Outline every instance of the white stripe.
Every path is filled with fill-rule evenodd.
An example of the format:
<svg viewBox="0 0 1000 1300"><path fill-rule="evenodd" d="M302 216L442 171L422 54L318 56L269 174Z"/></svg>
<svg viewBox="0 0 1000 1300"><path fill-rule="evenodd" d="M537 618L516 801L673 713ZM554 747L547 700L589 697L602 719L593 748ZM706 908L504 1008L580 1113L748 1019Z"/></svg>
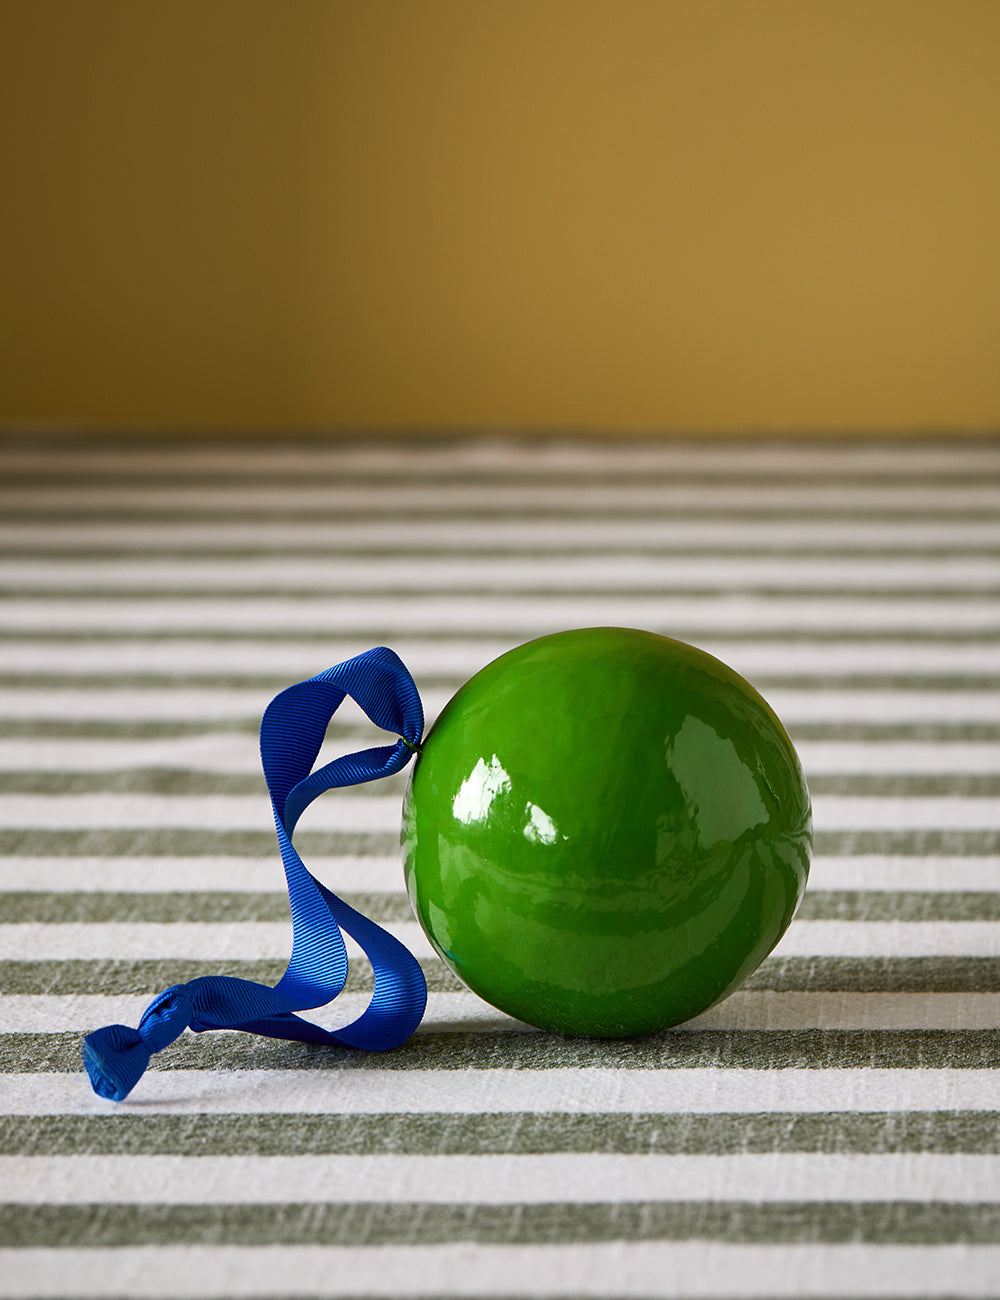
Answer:
<svg viewBox="0 0 1000 1300"><path fill-rule="evenodd" d="M0 771L96 772L159 767L223 774L259 774L261 767L256 735L240 732L209 733L130 740L64 737L0 738ZM821 776L873 773L880 776L905 775L1000 775L1000 744L983 742L828 741L797 740L796 748L810 782ZM384 734L372 727L371 743L384 743ZM370 743L359 738L357 747Z"/></svg>
<svg viewBox="0 0 1000 1300"><path fill-rule="evenodd" d="M873 1030L988 1030L1000 1027L1000 993L878 993L739 990L715 1007L683 1025L685 1030L782 1031L817 1029L854 1031Z"/></svg>
<svg viewBox="0 0 1000 1300"><path fill-rule="evenodd" d="M1000 856L965 857L922 855L916 856L866 855L831 857L821 855L814 859L810 868L809 887L811 891L824 890L895 891L930 891L946 893L968 891L995 891L1000 889Z"/></svg>
<svg viewBox="0 0 1000 1300"><path fill-rule="evenodd" d="M848 775L858 773L870 773L883 776L902 774L938 776L951 775L994 774L1000 772L1000 743L875 741L851 742L806 740L796 741L796 749L809 779L822 775Z"/></svg>
<svg viewBox="0 0 1000 1300"><path fill-rule="evenodd" d="M36 640L0 641L0 672L82 674L118 672L180 674L193 673L266 675L286 679L288 684L310 677L371 647L370 641L330 638L317 645L294 640L269 642L243 638L237 640L179 639L165 636L149 642L115 641L76 641L68 642ZM457 684L515 645L513 639L465 640L459 637L452 640L393 639L393 647L413 675L454 676ZM982 653L988 666L984 668L977 657L970 659L968 672L995 671L996 649L989 647L969 647ZM951 661L946 644L938 649L942 671L961 671L963 647L956 647L959 657ZM903 642L887 649L895 657L910 642Z"/></svg>
<svg viewBox="0 0 1000 1300"><path fill-rule="evenodd" d="M717 1006L679 1027L677 1032L719 1030L749 1031L830 1030L949 1030L982 1031L1000 1028L1000 993L876 993L739 990ZM136 1024L149 1001L149 996L81 994L73 995L0 995L0 1026L3 1032L34 1033L88 1031L107 1023ZM500 1013L468 991L446 993L430 992L423 1025L426 1030L449 1031L524 1029L523 1024ZM307 1019L331 1029L351 1022L364 1011L369 999L363 994L343 994L326 1008L303 1013Z"/></svg>
<svg viewBox="0 0 1000 1300"><path fill-rule="evenodd" d="M566 1296L676 1298L829 1297L832 1279L837 1297L934 1297L959 1294L969 1299L995 1296L1000 1267L1000 1247L974 1245L739 1245L712 1241L615 1243L525 1246L472 1244L360 1247L300 1246L196 1246L2 1250L0 1256L5 1292L13 1300L65 1296L68 1277L74 1296L156 1298L261 1297L294 1294L396 1298L410 1296Z"/></svg>
<svg viewBox="0 0 1000 1300"><path fill-rule="evenodd" d="M217 689L188 687L145 689L86 689L82 687L0 689L0 716L12 719L86 721L201 721L207 728L222 721L259 720L271 698L271 691L256 689ZM807 723L888 723L918 722L971 723L1000 721L1000 692L844 689L818 690L767 689L766 700L788 728ZM453 693L436 688L420 691L428 727ZM347 699L335 715L336 723L354 726L368 722L352 702ZM383 742L386 733L371 729Z"/></svg>
<svg viewBox="0 0 1000 1300"><path fill-rule="evenodd" d="M98 516L88 522L0 522L0 545L12 550L63 550L84 547L111 549L251 550L254 554L276 549L310 548L351 553L362 549L399 550L438 548L445 552L512 550L528 552L619 549L633 547L669 547L686 552L695 548L732 550L830 547L849 551L900 547L921 552L935 548L967 549L1000 545L1000 521L954 518L894 519L828 519L803 517L798 519L654 518L530 519L448 519L376 520L273 521L265 517L251 522L210 520L167 522L134 521L110 523Z"/></svg>
<svg viewBox="0 0 1000 1300"><path fill-rule="evenodd" d="M0 739L0 770L17 772L38 771L93 772L151 767L224 774L261 773L261 761L256 735L237 732L135 740L78 739L73 737Z"/></svg>
<svg viewBox="0 0 1000 1300"><path fill-rule="evenodd" d="M813 800L815 826L822 831L836 831L852 829L917 831L930 830L1000 830L1000 805L995 797L980 798L957 796L927 796L897 797L816 795Z"/></svg>
<svg viewBox="0 0 1000 1300"><path fill-rule="evenodd" d="M945 1201L964 1204L996 1200L1000 1189L1000 1156L950 1153L834 1154L804 1152L726 1155L588 1154L407 1155L195 1156L150 1155L0 1156L0 1198L11 1204L150 1204L401 1203L473 1205L737 1200L751 1203L821 1201Z"/></svg>
<svg viewBox="0 0 1000 1300"><path fill-rule="evenodd" d="M773 688L766 691L767 701L788 726L808 723L857 721L878 724L908 722L1000 722L1000 692L969 691L943 692L912 690L800 690Z"/></svg>
<svg viewBox="0 0 1000 1300"><path fill-rule="evenodd" d="M145 893L167 891L284 893L284 878L276 847L273 854L264 858L220 857L124 857L64 856L54 857L19 855L0 857L0 890ZM809 890L987 892L1000 890L1000 856L979 857L858 855L837 857L818 856L811 862ZM401 895L403 890L402 866L398 855L364 857L347 855L339 857L310 856L308 864L311 873L338 893L387 893Z"/></svg>
<svg viewBox="0 0 1000 1300"><path fill-rule="evenodd" d="M133 960L167 958L182 960L286 960L291 952L291 922L182 923L112 923L0 924L0 958L8 960ZM435 955L417 922L390 923L383 926L420 957ZM361 950L347 938L348 952L355 955Z"/></svg>
<svg viewBox="0 0 1000 1300"><path fill-rule="evenodd" d="M368 641L331 639L317 646L295 641L213 640L164 636L153 641L0 641L0 672L79 674L106 673L266 675L293 683L370 648ZM872 642L796 642L751 643L714 638L701 640L701 647L747 677L805 676L812 678L839 674L945 674L951 677L998 673L998 651L995 645L883 640ZM393 638L393 647L415 678L453 676L457 685L516 644L514 640L428 640Z"/></svg>
<svg viewBox="0 0 1000 1300"><path fill-rule="evenodd" d="M124 721L133 720L182 720L213 722L243 718L260 718L269 701L270 692L254 690L180 688L176 690L160 689L91 690L72 688L0 690L0 716L9 718ZM356 712L346 699L337 721L356 718ZM251 737L245 748L252 752L255 743Z"/></svg>
<svg viewBox="0 0 1000 1300"><path fill-rule="evenodd" d="M288 634L326 632L368 639L378 630L392 629L392 635L453 631L466 635L479 631L502 635L514 627L527 636L596 625L640 627L685 639L714 632L815 631L939 632L944 625L955 633L1000 630L1000 614L993 603L954 599L804 598L735 594L703 597L529 596L500 600L493 596L441 596L349 597L166 599L146 602L119 598L12 599L4 604L6 629L36 635L41 632L187 632L260 632L279 628Z"/></svg>
<svg viewBox="0 0 1000 1300"><path fill-rule="evenodd" d="M688 473L734 479L753 471L777 475L882 473L896 479L907 476L1000 473L1000 453L994 440L916 442L909 436L899 444L838 439L836 445L793 439L741 442L730 439L648 440L627 436L598 441L560 436L544 441L483 437L447 439L441 446L423 440L346 440L306 447L259 446L240 441L225 449L188 443L161 449L147 446L78 450L65 445L43 450L3 449L0 464L10 472L147 475L157 478L165 474L250 476L304 476L348 474L433 475L461 472L500 473L531 477L539 473L620 475L653 472Z"/></svg>
<svg viewBox="0 0 1000 1300"><path fill-rule="evenodd" d="M798 1298L847 1297L911 1297L915 1300L960 1294L970 1300L995 1296L1000 1267L1000 1247L962 1244L942 1246L849 1244L829 1245L742 1245L711 1241L613 1243L517 1246L462 1242L437 1245L358 1247L304 1246L161 1246L94 1248L12 1249L0 1251L5 1296L18 1300L65 1296L70 1278L73 1296L153 1299L168 1296L193 1300L236 1296L251 1298L281 1295L364 1296L389 1300L411 1296L616 1296L668 1300L690 1297L748 1299L762 1296Z"/></svg>
<svg viewBox="0 0 1000 1300"><path fill-rule="evenodd" d="M115 892L203 891L214 892L271 892L284 895L285 881L276 842L274 853L265 858L217 857L102 857L86 856L32 857L28 855L0 857L0 890ZM339 893L403 893L403 876L400 856L310 856L309 872Z"/></svg>
<svg viewBox="0 0 1000 1300"><path fill-rule="evenodd" d="M274 831L274 820L267 795L164 796L103 793L79 795L0 795L0 827L44 826L48 829L176 829ZM349 790L340 790L318 799L302 814L297 830L398 833L401 803L399 795L358 795Z"/></svg>
<svg viewBox="0 0 1000 1300"><path fill-rule="evenodd" d="M270 803L263 795L210 795L198 796L101 793L59 795L0 794L0 828L32 828L85 830L168 829L264 831L274 829ZM922 831L927 830L994 830L998 828L997 800L989 797L931 796L896 797L820 795L813 800L815 825L819 831L870 830ZM296 829L304 831L377 832L396 834L400 824L401 800L399 794L379 795L354 794L350 789L327 792L305 810Z"/></svg>
<svg viewBox="0 0 1000 1300"><path fill-rule="evenodd" d="M773 950L775 956L822 956L826 957L849 956L917 957L924 956L1000 956L1000 923L939 921L931 922L912 922L894 921L876 922L812 921L796 919Z"/></svg>
<svg viewBox="0 0 1000 1300"><path fill-rule="evenodd" d="M345 557L338 560L299 558L293 562L264 556L248 561L207 561L202 557L172 561L0 559L0 587L45 590L55 588L138 592L144 595L178 589L279 590L292 586L317 591L447 591L451 589L517 589L571 592L607 588L646 589L669 591L706 588L744 591L747 587L921 590L952 586L993 589L1000 587L1000 561L988 558L925 557L913 560L872 557L815 558L800 556L719 559L695 556L653 557L637 555L543 558L445 557L429 559Z"/></svg>
<svg viewBox="0 0 1000 1300"><path fill-rule="evenodd" d="M17 923L0 925L0 957L10 960L79 960L165 958L189 960L255 960L287 958L291 944L291 922L187 923ZM919 956L1000 956L1000 922L863 922L795 920L773 952L780 956L914 957ZM434 955L417 922L390 922L383 926L419 956ZM349 940L349 951L358 951Z"/></svg>
<svg viewBox="0 0 1000 1300"><path fill-rule="evenodd" d="M61 1032L89 1032L99 1026L114 1023L136 1025L150 1000L150 996L77 994L73 995L18 995L0 996L0 1030L5 1033L39 1034ZM430 992L422 1027L426 1032L526 1032L530 1027L498 1011L467 990L459 992ZM328 1006L303 1012L304 1018L327 1029L336 1029L351 1023L364 1012L370 1001L370 993L343 993ZM994 1017L988 1008L970 1005L969 1013L975 1020L992 1023Z"/></svg>
<svg viewBox="0 0 1000 1300"><path fill-rule="evenodd" d="M0 487L0 512L9 516L40 511L128 510L136 513L179 510L212 513L221 510L249 512L403 511L427 515L442 510L512 512L518 510L596 512L613 509L650 510L739 510L758 514L783 511L805 513L819 508L839 513L869 511L881 516L918 511L929 516L997 509L997 489L993 484L940 482L928 485L890 481L883 483L676 483L667 478L661 483L541 483L529 481L514 485L501 482L332 483L316 486L290 486L276 482L262 487L239 484L169 487L80 482L66 487Z"/></svg>
<svg viewBox="0 0 1000 1300"><path fill-rule="evenodd" d="M0 1114L42 1115L51 1114L276 1114L519 1113L742 1113L792 1112L797 1113L943 1111L995 1111L997 1073L991 1069L882 1069L878 1068L742 1069L698 1068L630 1069L617 1066L584 1068L395 1070L386 1056L384 1069L288 1070L149 1070L135 1096L118 1105L94 1096L84 1072L0 1074Z"/></svg>

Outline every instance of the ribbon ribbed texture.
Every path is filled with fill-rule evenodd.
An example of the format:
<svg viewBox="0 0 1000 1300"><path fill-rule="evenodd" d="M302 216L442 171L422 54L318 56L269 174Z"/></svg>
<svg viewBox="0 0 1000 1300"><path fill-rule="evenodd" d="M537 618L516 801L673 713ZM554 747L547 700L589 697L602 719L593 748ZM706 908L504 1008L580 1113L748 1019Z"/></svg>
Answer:
<svg viewBox="0 0 1000 1300"><path fill-rule="evenodd" d="M416 959L398 940L346 904L311 875L291 843L295 826L304 809L324 790L369 781L401 770L419 746L424 723L420 697L409 673L393 650L380 646L287 689L273 699L263 715L260 737L261 756L287 881L293 927L292 957L276 987L224 976L202 977L164 991L147 1006L137 1029L110 1024L88 1035L82 1046L84 1064L96 1093L121 1101L140 1079L153 1053L172 1043L185 1030L237 1029L272 1037L385 1051L405 1041L418 1026L426 1005L426 983ZM326 1005L342 991L349 964L341 930L350 935L366 953L373 969L374 991L366 1011L351 1024L333 1033L302 1019L294 1013ZM346 695L352 697L376 725L401 737L396 743L343 756L313 771L329 722Z"/></svg>

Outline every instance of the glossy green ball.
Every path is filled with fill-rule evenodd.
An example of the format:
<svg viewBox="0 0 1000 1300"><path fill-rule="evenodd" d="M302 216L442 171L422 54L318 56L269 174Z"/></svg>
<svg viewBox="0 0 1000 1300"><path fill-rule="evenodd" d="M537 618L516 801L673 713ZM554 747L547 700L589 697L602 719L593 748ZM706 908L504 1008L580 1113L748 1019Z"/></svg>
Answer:
<svg viewBox="0 0 1000 1300"><path fill-rule="evenodd" d="M731 992L759 965L787 928L805 888L811 852L811 803L797 756L776 715L748 683L715 658L688 645L638 629L594 628L541 637L501 656L468 681L443 709L416 760L404 806L402 840L407 889L416 915L437 952L466 986L495 1007L531 1025L564 1034L613 1038L654 1031L689 1020Z"/></svg>

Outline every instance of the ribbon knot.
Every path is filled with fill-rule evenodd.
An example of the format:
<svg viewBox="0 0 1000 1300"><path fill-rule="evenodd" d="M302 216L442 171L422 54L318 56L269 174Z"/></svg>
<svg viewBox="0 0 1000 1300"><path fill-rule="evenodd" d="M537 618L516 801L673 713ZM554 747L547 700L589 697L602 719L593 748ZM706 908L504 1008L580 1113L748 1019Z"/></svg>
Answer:
<svg viewBox="0 0 1000 1300"><path fill-rule="evenodd" d="M159 994L144 1011L138 1027L139 1035L151 1053L160 1051L178 1038L190 1024L195 1015L192 1000L184 985L176 985Z"/></svg>
<svg viewBox="0 0 1000 1300"><path fill-rule="evenodd" d="M124 1099L142 1076L150 1060L151 1052L137 1030L118 1024L112 1024L87 1035L82 1047L83 1062L95 1093L107 1099L119 1101Z"/></svg>
<svg viewBox="0 0 1000 1300"><path fill-rule="evenodd" d="M164 990L145 1009L137 1030L121 1025L109 1025L86 1036L81 1052L95 1092L108 1099L123 1100L143 1075L152 1054L172 1043L185 1030L238 1029L271 1037L384 1051L399 1045L417 1029L426 1004L426 984L418 962L397 939L347 905L310 874L291 843L294 828L303 811L323 790L364 782L399 771L419 749L424 714L416 686L398 656L387 647L378 647L283 691L271 701L261 721L261 756L288 886L293 928L292 953L285 973L274 988L225 975L204 977ZM331 1033L294 1014L325 1005L341 992L347 975L347 954L341 929L357 941L372 963L374 992L367 1010L348 1027ZM401 738L393 746L378 747L341 757L314 771L313 767L334 712L349 694L375 724Z"/></svg>
<svg viewBox="0 0 1000 1300"><path fill-rule="evenodd" d="M152 1054L165 1048L183 1033L193 1019L193 1003L184 985L178 985L166 990L155 998L144 1011L137 1030L120 1024L107 1026L89 1035L83 1045L84 1064L95 1092L111 1100L123 1100L139 1080L147 1067Z"/></svg>

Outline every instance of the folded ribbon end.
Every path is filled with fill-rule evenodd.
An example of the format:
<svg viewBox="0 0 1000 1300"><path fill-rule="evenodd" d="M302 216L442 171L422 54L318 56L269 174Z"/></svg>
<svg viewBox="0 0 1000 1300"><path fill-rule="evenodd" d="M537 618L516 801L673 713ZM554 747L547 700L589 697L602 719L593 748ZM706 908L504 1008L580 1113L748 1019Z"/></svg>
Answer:
<svg viewBox="0 0 1000 1300"><path fill-rule="evenodd" d="M88 1034L82 1045L83 1062L95 1093L110 1100L121 1101L126 1097L145 1072L153 1052L161 1050L180 1035L190 1023L193 1013L191 998L184 986L174 986L156 997L144 1011L138 1030L119 1024L110 1025Z"/></svg>
<svg viewBox="0 0 1000 1300"><path fill-rule="evenodd" d="M150 1060L151 1053L137 1031L126 1026L115 1024L96 1030L84 1039L81 1050L84 1065L94 1091L98 1095L109 1100L120 1101L126 1097L142 1076Z"/></svg>

